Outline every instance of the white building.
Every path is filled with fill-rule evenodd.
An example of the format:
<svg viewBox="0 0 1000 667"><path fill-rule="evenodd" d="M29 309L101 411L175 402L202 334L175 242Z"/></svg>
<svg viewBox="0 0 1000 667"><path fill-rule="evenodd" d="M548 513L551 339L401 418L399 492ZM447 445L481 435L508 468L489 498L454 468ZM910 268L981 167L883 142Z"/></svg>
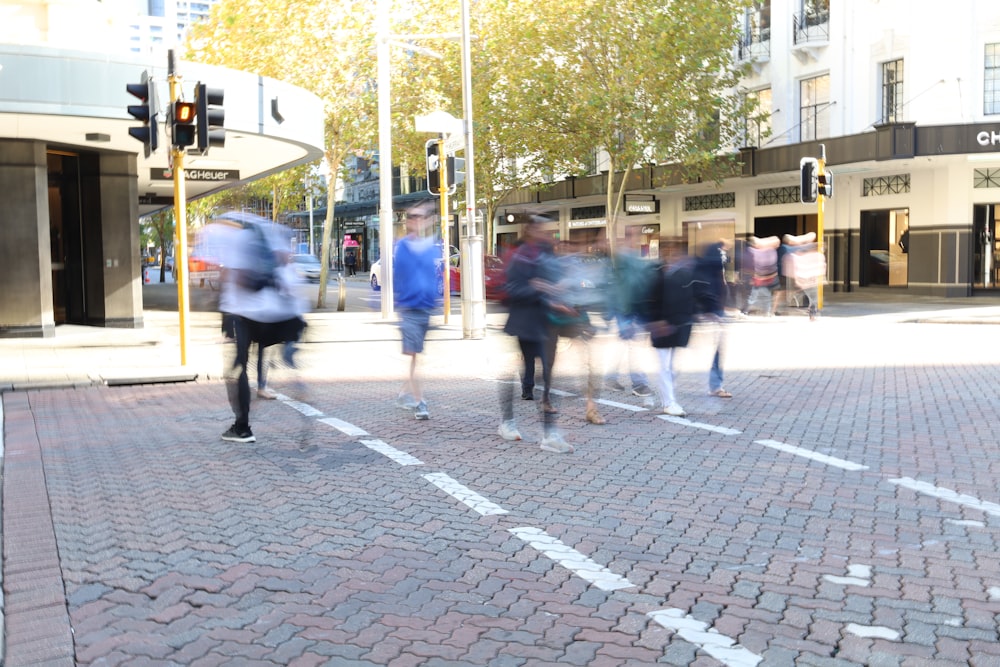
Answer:
<svg viewBox="0 0 1000 667"><path fill-rule="evenodd" d="M736 58L753 63L743 88L770 112L770 127L749 125L743 148L743 175L715 184L684 185L670 181L665 168L653 167L643 173L628 196L634 213L618 226L619 237L635 237L652 255L663 242L681 242L693 250L708 238L729 237L739 248L746 237L817 231L818 205L800 203L800 158L821 156L821 144L835 181L833 197L825 200L822 222L829 272L828 289L850 291L890 286L912 293L963 296L998 287L1000 247L996 239L996 211L1000 203L1000 5L996 0L962 0L946 5L928 0L764 0L741 19L745 33ZM503 245L518 230L501 224L509 211L526 210L548 213L558 220L552 230L562 238L587 239L604 232L603 179L599 176L562 181L545 193L518 196L498 215L497 238ZM906 253L898 242L908 229L909 244Z"/></svg>

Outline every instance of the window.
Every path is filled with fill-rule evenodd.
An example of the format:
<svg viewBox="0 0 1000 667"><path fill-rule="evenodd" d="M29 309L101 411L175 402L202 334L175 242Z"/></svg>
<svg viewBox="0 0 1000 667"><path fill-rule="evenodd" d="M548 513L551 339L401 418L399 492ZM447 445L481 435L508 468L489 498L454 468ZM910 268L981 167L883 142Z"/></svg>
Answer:
<svg viewBox="0 0 1000 667"><path fill-rule="evenodd" d="M828 22L829 18L829 0L802 0L801 5L801 9L804 23L809 26L816 25Z"/></svg>
<svg viewBox="0 0 1000 667"><path fill-rule="evenodd" d="M829 75L823 75L814 78L802 80L800 84L800 141L809 141L829 136L830 116L829 109L830 105L829 96Z"/></svg>
<svg viewBox="0 0 1000 667"><path fill-rule="evenodd" d="M881 90L882 102L881 123L900 122L903 118L903 60L899 59L883 63L881 67Z"/></svg>
<svg viewBox="0 0 1000 667"><path fill-rule="evenodd" d="M747 101L754 104L756 108L746 120L745 125L745 141L743 145L760 147L762 143L771 133L772 93L770 88L763 89L746 93Z"/></svg>
<svg viewBox="0 0 1000 667"><path fill-rule="evenodd" d="M745 10L743 25L743 32L739 46L739 58L743 60L751 57L758 58L769 55L770 25L770 0L759 0Z"/></svg>
<svg viewBox="0 0 1000 667"><path fill-rule="evenodd" d="M1000 114L1000 43L985 44L984 83L984 114Z"/></svg>

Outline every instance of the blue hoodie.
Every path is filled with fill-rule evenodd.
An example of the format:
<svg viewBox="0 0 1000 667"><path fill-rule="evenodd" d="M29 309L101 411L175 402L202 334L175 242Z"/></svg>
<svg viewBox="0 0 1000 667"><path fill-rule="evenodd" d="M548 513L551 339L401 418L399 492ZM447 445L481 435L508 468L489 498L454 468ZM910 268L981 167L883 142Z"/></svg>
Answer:
<svg viewBox="0 0 1000 667"><path fill-rule="evenodd" d="M408 236L400 240L396 246L393 259L393 284L395 307L405 309L429 310L435 308L441 289L438 282L441 278L438 266L442 261L442 246L434 242L433 238L416 238Z"/></svg>

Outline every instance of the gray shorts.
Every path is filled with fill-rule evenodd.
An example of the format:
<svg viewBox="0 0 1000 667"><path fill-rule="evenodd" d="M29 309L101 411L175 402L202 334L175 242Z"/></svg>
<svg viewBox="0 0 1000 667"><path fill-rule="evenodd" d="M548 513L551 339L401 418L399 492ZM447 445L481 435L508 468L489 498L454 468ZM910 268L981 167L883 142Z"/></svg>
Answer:
<svg viewBox="0 0 1000 667"><path fill-rule="evenodd" d="M421 310L407 309L399 311L402 340L403 354L417 354L423 352L425 338L429 327L430 310Z"/></svg>

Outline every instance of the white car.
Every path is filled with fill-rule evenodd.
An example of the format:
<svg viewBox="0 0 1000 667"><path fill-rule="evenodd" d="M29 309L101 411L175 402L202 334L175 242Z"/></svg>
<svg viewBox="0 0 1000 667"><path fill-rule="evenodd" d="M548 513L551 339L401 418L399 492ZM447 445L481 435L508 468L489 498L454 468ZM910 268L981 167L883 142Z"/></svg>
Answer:
<svg viewBox="0 0 1000 667"><path fill-rule="evenodd" d="M320 261L314 256L310 254L294 254L291 259L301 279L311 282L319 282L321 273L322 265Z"/></svg>
<svg viewBox="0 0 1000 667"><path fill-rule="evenodd" d="M381 265L380 260L377 260L371 265L369 273L370 277L370 283L373 290L380 291L381 287L380 285L381 275Z"/></svg>

